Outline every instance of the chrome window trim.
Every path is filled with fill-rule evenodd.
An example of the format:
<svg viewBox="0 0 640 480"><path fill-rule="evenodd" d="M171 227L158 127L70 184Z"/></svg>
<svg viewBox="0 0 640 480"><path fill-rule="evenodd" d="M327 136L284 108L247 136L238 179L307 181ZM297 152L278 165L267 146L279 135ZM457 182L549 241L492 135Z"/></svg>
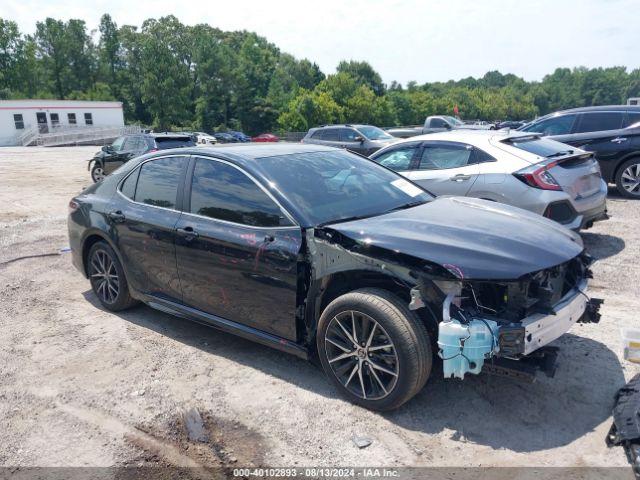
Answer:
<svg viewBox="0 0 640 480"><path fill-rule="evenodd" d="M299 223L295 219L265 187L250 174L238 166L231 162L217 157L196 154L191 156L196 159L200 159L219 162L231 166L246 176L268 196L288 219L294 224L290 226L283 226L265 227L249 225L215 218L201 215L189 212L183 210L182 213L198 217L221 222L228 224L251 228L262 229L268 229L272 230L277 229L297 229L301 228ZM189 180L192 182L192 176Z"/></svg>
<svg viewBox="0 0 640 480"><path fill-rule="evenodd" d="M138 202L128 197L121 192L122 185L126 180L130 176L135 172L139 170L145 164L151 161L158 160L165 158L180 157L186 158L187 163L191 157L191 155L176 155L166 154L161 156L150 158L143 161L129 172L124 178L119 181L116 189L118 194L123 198L129 202L135 204L143 206L148 207L164 210L181 213L187 213L180 210L173 208L161 207L159 206L148 204L142 202ZM137 184L136 189L137 191Z"/></svg>

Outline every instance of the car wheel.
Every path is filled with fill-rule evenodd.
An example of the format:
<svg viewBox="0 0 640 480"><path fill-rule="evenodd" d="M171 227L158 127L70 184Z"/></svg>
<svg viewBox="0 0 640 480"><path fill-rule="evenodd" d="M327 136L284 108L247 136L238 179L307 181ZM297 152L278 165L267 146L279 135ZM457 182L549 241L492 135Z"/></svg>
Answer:
<svg viewBox="0 0 640 480"><path fill-rule="evenodd" d="M101 164L95 163L97 164L94 164L91 170L91 177L95 184L101 181L105 178L105 174L103 166Z"/></svg>
<svg viewBox="0 0 640 480"><path fill-rule="evenodd" d="M94 244L91 248L88 255L88 273L93 291L103 306L110 311L118 311L126 309L137 303L131 296L129 290L127 281L121 264L113 249L105 242L100 241Z"/></svg>
<svg viewBox="0 0 640 480"><path fill-rule="evenodd" d="M324 310L319 321L316 339L317 349L324 371L338 390L352 402L373 410L383 411L397 408L418 393L428 379L432 365L432 354L428 332L423 323L407 307L404 302L389 292L378 289L361 289L343 295L334 300Z"/></svg>
<svg viewBox="0 0 640 480"><path fill-rule="evenodd" d="M617 171L615 180L617 189L621 195L630 198L640 198L640 157L636 157L628 160L623 163L620 166Z"/></svg>

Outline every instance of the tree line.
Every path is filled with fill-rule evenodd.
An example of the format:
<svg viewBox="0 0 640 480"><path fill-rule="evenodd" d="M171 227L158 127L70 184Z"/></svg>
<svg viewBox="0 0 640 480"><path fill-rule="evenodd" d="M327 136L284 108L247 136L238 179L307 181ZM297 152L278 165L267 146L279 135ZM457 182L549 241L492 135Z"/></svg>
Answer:
<svg viewBox="0 0 640 480"><path fill-rule="evenodd" d="M244 31L226 32L206 24L184 25L174 16L145 20L141 26L119 25L106 13L101 18L97 31L89 31L85 22L76 18L65 21L49 18L36 24L35 34L22 34L15 22L0 18L0 99L45 98L122 101L126 120L160 129L183 128L206 131L232 129L245 131L251 134L270 131L304 131L313 126L337 122L367 123L383 126L422 124L427 115L452 113L457 106L461 118L490 120L529 119L560 109L582 106L625 103L628 97L640 96L640 68L629 71L624 67L598 68L559 68L539 81L528 82L514 75L492 71L479 78L470 77L456 81L386 85L367 61L344 60L339 63L336 73L325 75L316 64L306 59L297 59L255 33Z"/></svg>

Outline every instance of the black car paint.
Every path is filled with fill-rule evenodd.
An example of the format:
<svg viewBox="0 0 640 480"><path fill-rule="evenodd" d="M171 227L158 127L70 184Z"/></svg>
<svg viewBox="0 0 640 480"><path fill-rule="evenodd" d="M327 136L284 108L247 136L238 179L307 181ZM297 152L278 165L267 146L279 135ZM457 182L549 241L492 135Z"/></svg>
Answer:
<svg viewBox="0 0 640 480"><path fill-rule="evenodd" d="M132 296L164 311L215 327L306 358L313 355L313 338L319 313L338 278L357 278L358 285L386 284L411 288L433 279L508 279L513 281L581 254L584 249L576 235L541 217L526 214L510 207L480 200L441 198L424 205L361 220L320 226L307 224L283 192L272 188L273 196L300 226L278 229L245 227L209 219L196 219L185 213L131 202L115 189L139 163L162 155L150 154L131 161L99 184L93 185L76 197L79 207L69 215L69 235L74 265L86 276L86 255L91 242L104 240L114 248L129 280ZM173 151L171 155L198 156L209 156L232 163L269 189L268 182L255 159L264 156L336 149L299 145L270 145L219 149L181 149ZM194 240L178 234L178 228L197 226L203 236ZM178 211L183 200L178 197Z"/></svg>
<svg viewBox="0 0 640 480"><path fill-rule="evenodd" d="M640 156L640 127L634 127L634 121L630 115L632 114L636 116L640 114L640 106L617 105L613 106L581 107L552 113L539 118L523 126L517 130L529 131L534 125L552 118L558 118L568 115L572 115L576 117L572 125L570 133L558 135L549 135L550 138L594 153L600 165L603 179L609 183L614 183L618 168L628 159ZM595 114L599 112L620 112L623 116L621 128L612 130L603 130L580 133L576 132L581 123L581 117L586 114Z"/></svg>

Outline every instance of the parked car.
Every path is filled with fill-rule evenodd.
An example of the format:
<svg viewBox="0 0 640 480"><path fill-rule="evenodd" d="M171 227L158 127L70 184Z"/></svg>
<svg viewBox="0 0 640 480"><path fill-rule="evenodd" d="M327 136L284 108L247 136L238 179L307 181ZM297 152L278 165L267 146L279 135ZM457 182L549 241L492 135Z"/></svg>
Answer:
<svg viewBox="0 0 640 480"><path fill-rule="evenodd" d="M279 142L279 137L273 134L269 133L265 133L258 135L251 138L252 143L253 142Z"/></svg>
<svg viewBox="0 0 640 480"><path fill-rule="evenodd" d="M199 145L213 145L217 144L217 140L215 136L208 134L204 132L194 132L194 133L196 137L196 143Z"/></svg>
<svg viewBox="0 0 640 480"><path fill-rule="evenodd" d="M506 130L488 131L455 130L450 132L429 134L405 140L381 150L371 156L373 160L396 171L437 195L453 195L475 197L508 204L540 214L573 229L589 228L596 220L606 219L606 203L607 187L601 176L600 169L592 154L538 135Z"/></svg>
<svg viewBox="0 0 640 480"><path fill-rule="evenodd" d="M301 142L307 144L313 144L344 148L350 151L367 156L385 146L398 141L398 139L392 136L383 130L377 127L369 125L360 125L343 124L339 125L326 125L319 127L310 129Z"/></svg>
<svg viewBox="0 0 640 480"><path fill-rule="evenodd" d="M217 132L219 133L214 133L213 135L219 143L238 143L239 141L237 138L230 134L225 132Z"/></svg>
<svg viewBox="0 0 640 480"><path fill-rule="evenodd" d="M495 123L495 128L498 129L502 129L506 128L511 129L518 129L522 127L528 123L528 122L524 121L520 121L509 120L505 121Z"/></svg>
<svg viewBox="0 0 640 480"><path fill-rule="evenodd" d="M469 123L465 123L453 116L441 115L436 116L428 116L425 120L423 127L400 127L387 129L387 133L396 137L403 138L407 138L423 134L441 132L460 129L475 130L488 130L496 128L491 123L478 121Z"/></svg>
<svg viewBox="0 0 640 480"><path fill-rule="evenodd" d="M440 351L445 377L480 373L487 358L494 373L506 356L509 374L531 375L534 359L544 368L552 366L554 350L543 347L565 333L577 321L598 321L598 302L586 294L590 260L578 235L543 217L509 206L472 198L434 198L417 185L370 160L343 150L313 145L283 144L217 148L202 147L150 154L128 162L101 183L91 186L69 202L68 230L73 264L90 280L93 291L104 308L117 312L142 301L155 308L224 330L307 359L318 358L330 380L349 400L374 410L397 408L416 394L429 378L436 351Z"/></svg>
<svg viewBox="0 0 640 480"><path fill-rule="evenodd" d="M594 153L601 167L603 177L606 182L615 184L618 192L625 197L640 198L640 106L617 106L586 107L556 112L537 119L521 128L524 132L537 132L562 142Z"/></svg>
<svg viewBox="0 0 640 480"><path fill-rule="evenodd" d="M91 173L91 177L94 183L102 181L106 175L108 175L123 164L133 158L148 152L173 148L194 146L195 144L191 136L186 134L158 133L143 133L127 135L118 138L110 145L103 146L88 163L88 169Z"/></svg>
<svg viewBox="0 0 640 480"><path fill-rule="evenodd" d="M233 136L240 142L244 143L251 142L251 137L247 135L242 132L236 131L230 131L226 133L228 133Z"/></svg>

